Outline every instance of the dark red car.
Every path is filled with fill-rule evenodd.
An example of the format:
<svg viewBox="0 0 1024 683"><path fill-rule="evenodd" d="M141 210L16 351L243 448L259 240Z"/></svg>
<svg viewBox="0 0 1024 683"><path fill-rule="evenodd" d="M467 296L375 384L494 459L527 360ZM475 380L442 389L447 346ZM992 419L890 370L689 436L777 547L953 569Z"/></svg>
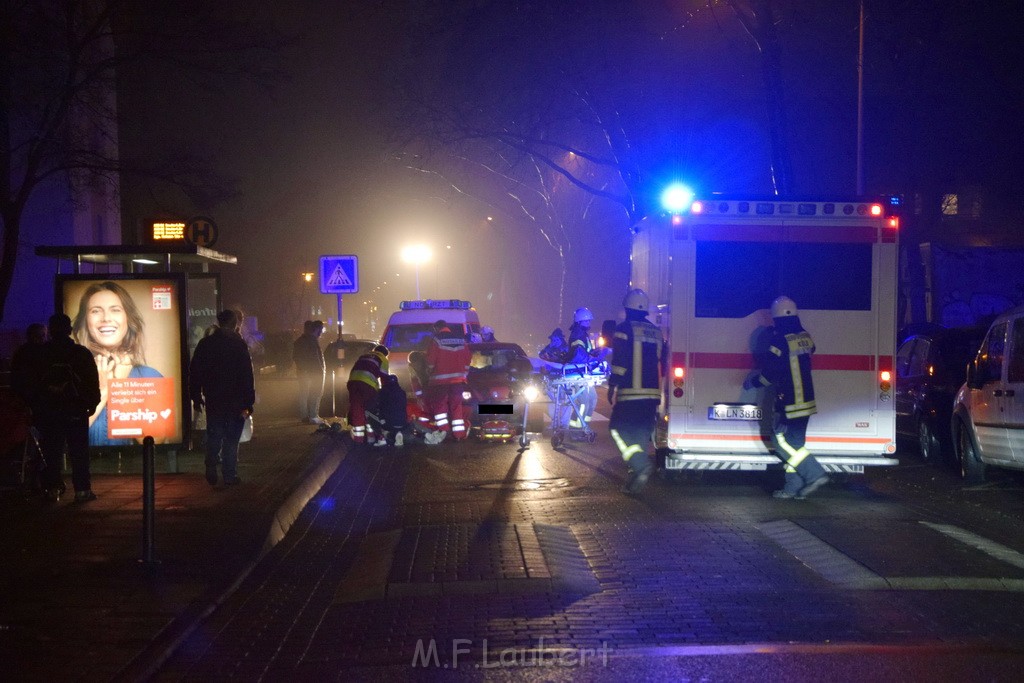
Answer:
<svg viewBox="0 0 1024 683"><path fill-rule="evenodd" d="M482 439L506 442L518 437L521 447L528 445L527 432L543 430L543 415L540 410L529 411L528 405L539 393L540 381L527 354L518 344L502 342L469 343L473 355L468 376L467 388L463 396L471 433Z"/></svg>

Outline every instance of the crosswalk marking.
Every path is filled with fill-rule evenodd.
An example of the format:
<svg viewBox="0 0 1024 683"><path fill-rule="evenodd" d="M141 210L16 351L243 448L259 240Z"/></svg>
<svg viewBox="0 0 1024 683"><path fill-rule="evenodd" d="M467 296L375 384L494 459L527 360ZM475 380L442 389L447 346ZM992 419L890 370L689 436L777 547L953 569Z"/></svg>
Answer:
<svg viewBox="0 0 1024 683"><path fill-rule="evenodd" d="M778 520L757 525L756 528L821 577L833 584L845 589L920 591L938 590L1024 592L1024 579L958 576L886 577L877 574L847 555L790 520ZM1024 569L1024 554L955 526L921 521L922 525L955 539L1010 565Z"/></svg>
<svg viewBox="0 0 1024 683"><path fill-rule="evenodd" d="M950 525L936 524L922 521L921 524L950 537L960 542L975 548L1003 562L1019 568L1024 568L1024 555L1007 547L985 538L974 534L958 527Z"/></svg>

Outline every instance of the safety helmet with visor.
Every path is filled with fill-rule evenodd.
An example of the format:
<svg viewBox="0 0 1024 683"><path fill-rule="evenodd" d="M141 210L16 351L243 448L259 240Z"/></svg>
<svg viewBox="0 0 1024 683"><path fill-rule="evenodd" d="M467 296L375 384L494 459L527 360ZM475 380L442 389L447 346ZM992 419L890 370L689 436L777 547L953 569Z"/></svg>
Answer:
<svg viewBox="0 0 1024 683"><path fill-rule="evenodd" d="M641 289L636 288L628 291L624 299L623 304L624 308L639 311L646 313L649 309L649 299L645 292Z"/></svg>
<svg viewBox="0 0 1024 683"><path fill-rule="evenodd" d="M574 322L579 323L592 321L594 317L593 313L587 307L582 307L575 310L574 315Z"/></svg>
<svg viewBox="0 0 1024 683"><path fill-rule="evenodd" d="M780 296L771 303L771 317L776 318L794 316L798 315L798 311L797 306L793 300L787 296Z"/></svg>

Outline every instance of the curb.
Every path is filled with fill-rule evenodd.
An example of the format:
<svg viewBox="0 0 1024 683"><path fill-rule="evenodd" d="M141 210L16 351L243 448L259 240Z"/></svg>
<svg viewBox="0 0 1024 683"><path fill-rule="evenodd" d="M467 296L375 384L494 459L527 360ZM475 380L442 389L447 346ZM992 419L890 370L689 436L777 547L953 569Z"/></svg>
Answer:
<svg viewBox="0 0 1024 683"><path fill-rule="evenodd" d="M344 446L339 443L339 448L331 449L316 468L307 476L274 513L266 539L261 549L232 582L219 594L204 605L190 606L147 646L113 676L111 681L144 681L150 679L157 671L209 616L235 592L270 550L280 542L308 503L339 466L343 458L339 452Z"/></svg>

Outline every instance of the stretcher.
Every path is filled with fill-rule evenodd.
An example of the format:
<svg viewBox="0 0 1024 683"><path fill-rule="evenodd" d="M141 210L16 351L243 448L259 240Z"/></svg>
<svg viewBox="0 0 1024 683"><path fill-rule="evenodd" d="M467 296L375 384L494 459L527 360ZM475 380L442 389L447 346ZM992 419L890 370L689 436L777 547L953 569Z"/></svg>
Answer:
<svg viewBox="0 0 1024 683"><path fill-rule="evenodd" d="M596 387L607 383L607 364L601 360L588 363L558 365L549 363L544 378L547 392L552 400L552 430L551 441L552 447L557 448L568 438L578 441L595 442L596 434L589 424L593 414L587 414L586 404L596 404Z"/></svg>

